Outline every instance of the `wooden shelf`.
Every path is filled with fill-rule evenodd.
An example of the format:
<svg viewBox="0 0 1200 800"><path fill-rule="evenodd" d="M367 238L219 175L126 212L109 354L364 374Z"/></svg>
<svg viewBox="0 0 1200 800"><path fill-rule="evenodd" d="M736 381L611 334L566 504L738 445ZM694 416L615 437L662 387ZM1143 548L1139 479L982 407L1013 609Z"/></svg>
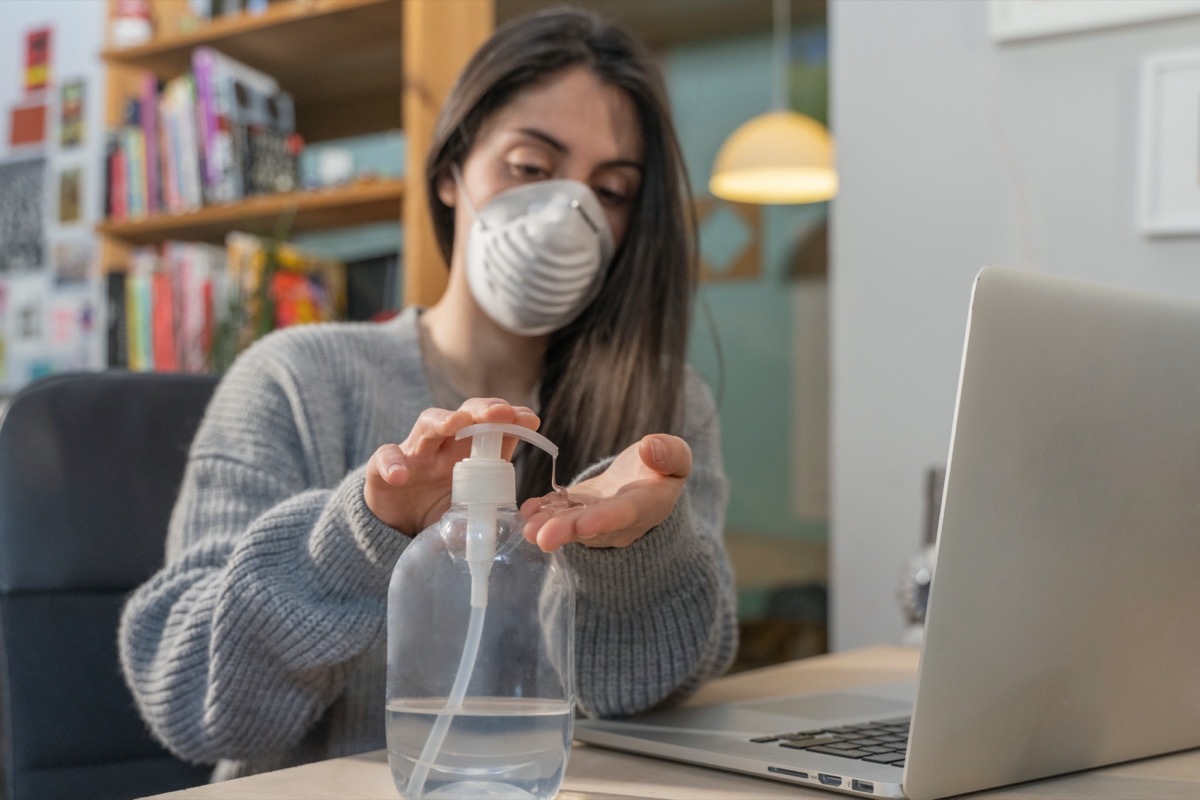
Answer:
<svg viewBox="0 0 1200 800"><path fill-rule="evenodd" d="M286 217L295 214L285 234L400 220L405 183L401 178L360 182L343 187L251 197L239 202L208 206L193 212L178 214L161 214L135 220L107 221L97 226L98 233L133 245L157 243L174 239L223 243L227 232L236 229L270 236Z"/></svg>
<svg viewBox="0 0 1200 800"><path fill-rule="evenodd" d="M424 164L439 110L463 64L494 29L495 0L273 0L261 14L236 14L187 25L188 0L149 0L158 35L142 46L106 49L105 126L111 130L121 127L129 99L139 97L147 70L165 81L188 72L195 47L205 44L275 77L294 99L297 131L309 142L404 128L407 144L403 180L366 181L344 188L249 198L242 202L209 206L186 214L160 214L136 220L106 221L97 226L103 271L128 270L134 246L173 239L221 243L231 229L271 235L284 228L287 234L390 221L405 225L403 262L414 266L404 270L404 303L430 304L438 299L445 284L446 272L426 207ZM120 0L107 0L111 20Z"/></svg>
<svg viewBox="0 0 1200 800"><path fill-rule="evenodd" d="M109 64L148 70L167 80L191 69L191 53L196 46L207 45L275 77L295 100L297 127L308 142L401 128L402 59L401 46L403 0L287 0L270 4L262 14L219 17L188 32L165 32L146 45L102 51L102 58Z"/></svg>

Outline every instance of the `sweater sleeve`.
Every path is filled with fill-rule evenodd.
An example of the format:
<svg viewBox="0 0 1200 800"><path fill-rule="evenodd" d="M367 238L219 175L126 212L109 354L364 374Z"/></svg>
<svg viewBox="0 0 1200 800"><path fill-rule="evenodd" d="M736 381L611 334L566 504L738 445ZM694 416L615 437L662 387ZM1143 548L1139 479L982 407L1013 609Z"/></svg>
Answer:
<svg viewBox="0 0 1200 800"><path fill-rule="evenodd" d="M564 549L576 586L576 662L580 710L590 716L625 716L655 707L682 702L706 680L724 672L732 661L737 645L736 606L732 571L722 534L728 489L721 456L719 428L711 393L699 378L690 374L684 437L693 451L693 470L671 515L630 547L602 549L573 544ZM599 473L606 462L591 467L580 478Z"/></svg>
<svg viewBox="0 0 1200 800"><path fill-rule="evenodd" d="M297 743L339 693L348 662L383 639L387 585L392 566L409 539L373 517L363 498L364 467L337 474L312 449L311 422L323 409L309 407L282 360L258 346L248 351L221 382L195 440L169 530L166 566L131 596L122 613L119 641L123 669L139 709L157 737L182 759L204 763L276 752Z"/></svg>

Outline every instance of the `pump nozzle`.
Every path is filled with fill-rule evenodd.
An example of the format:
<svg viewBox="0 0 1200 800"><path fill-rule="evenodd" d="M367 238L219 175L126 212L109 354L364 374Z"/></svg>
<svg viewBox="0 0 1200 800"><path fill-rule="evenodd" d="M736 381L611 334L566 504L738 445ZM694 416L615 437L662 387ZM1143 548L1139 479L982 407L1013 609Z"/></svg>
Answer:
<svg viewBox="0 0 1200 800"><path fill-rule="evenodd" d="M512 464L501 457L503 436L509 435L525 440L556 456L559 449L544 436L522 426L502 423L481 423L466 427L457 433L456 439L473 437L471 456L455 464L453 476L452 502L466 504L468 511L468 528L466 546L466 557L472 577L472 605L478 607L487 606L487 581L495 551L497 508L502 505L515 505L515 474Z"/></svg>
<svg viewBox="0 0 1200 800"><path fill-rule="evenodd" d="M504 423L478 423L464 428L456 434L456 440L474 436L472 451L472 457L480 456L490 458L499 458L503 433L510 435L536 445L554 457L558 456L558 447L543 435L523 426ZM486 455L476 452L485 448L490 452Z"/></svg>

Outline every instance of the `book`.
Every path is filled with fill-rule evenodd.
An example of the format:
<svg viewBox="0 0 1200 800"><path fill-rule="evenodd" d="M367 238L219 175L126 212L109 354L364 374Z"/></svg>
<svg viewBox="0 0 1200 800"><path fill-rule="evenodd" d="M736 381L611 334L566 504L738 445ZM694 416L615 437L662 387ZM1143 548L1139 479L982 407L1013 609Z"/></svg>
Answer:
<svg viewBox="0 0 1200 800"><path fill-rule="evenodd" d="M122 125L118 131L122 160L125 172L123 186L125 197L124 203L126 216L131 217L145 216L147 212L146 197L146 189L148 185L144 128L142 122L148 114L141 97L128 99L122 109Z"/></svg>
<svg viewBox="0 0 1200 800"><path fill-rule="evenodd" d="M150 73L141 80L137 95L123 104L121 126L111 131L106 162L107 183L105 214L116 220L168 211L174 213L190 212L205 204L235 201L254 194L292 191L299 187L299 153L304 143L296 133L293 98L269 75L205 45L191 51L192 70L161 83Z"/></svg>
<svg viewBox="0 0 1200 800"><path fill-rule="evenodd" d="M196 84L205 171L206 198L210 203L234 200L264 190L247 184L248 164L248 140L250 128L286 134L294 133L294 114L291 97L282 90L274 78L211 47L201 46L193 50L192 63Z"/></svg>
<svg viewBox="0 0 1200 800"><path fill-rule="evenodd" d="M126 276L126 316L128 332L128 367L136 371L146 371L155 369L151 312L153 302L152 285L152 274L155 268L156 256L152 246L142 246L134 250L129 271Z"/></svg>
<svg viewBox="0 0 1200 800"><path fill-rule="evenodd" d="M126 308L126 272L114 270L107 273L105 277L106 296L105 315L106 347L106 365L111 368L125 368L129 366L128 358L129 348Z"/></svg>
<svg viewBox="0 0 1200 800"><path fill-rule="evenodd" d="M219 131L215 96L213 87L215 51L208 46L199 46L192 51L192 69L196 87L197 125L203 165L203 178L206 200L221 199L217 186L221 184L227 157L225 153L217 153L223 134Z"/></svg>
<svg viewBox="0 0 1200 800"><path fill-rule="evenodd" d="M113 134L110 140L111 145L108 163L109 182L107 198L110 218L119 221L128 218L126 157L122 144L120 132Z"/></svg>
<svg viewBox="0 0 1200 800"><path fill-rule="evenodd" d="M176 292L175 281L164 260L150 276L150 295L151 307L149 316L151 325L150 338L154 368L161 371L177 371L181 368L178 354L179 334L177 327Z"/></svg>
<svg viewBox="0 0 1200 800"><path fill-rule="evenodd" d="M148 210L146 195L147 181L146 144L142 128L135 126L128 126L122 129L121 146L123 151L125 202L126 216L135 218L145 216Z"/></svg>
<svg viewBox="0 0 1200 800"><path fill-rule="evenodd" d="M168 98L168 90L165 86L163 92L159 95L157 108L160 151L158 163L161 195L164 210L175 213L185 210L185 205L179 186L179 176L176 167L179 149L179 141L172 114L173 95Z"/></svg>
<svg viewBox="0 0 1200 800"><path fill-rule="evenodd" d="M221 321L217 316L224 310L214 301L214 297L224 297L226 265L224 248L211 244L172 241L164 244L162 257L164 273L171 276L174 293L174 318L175 354L179 371L201 372L211 369L214 331Z"/></svg>
<svg viewBox="0 0 1200 800"><path fill-rule="evenodd" d="M185 206L189 211L198 208L204 203L201 169L202 158L197 128L195 87L193 77L189 74L185 74L173 80L175 93L175 112L178 129L179 150L177 154L178 159L176 167L180 174L180 186Z"/></svg>
<svg viewBox="0 0 1200 800"><path fill-rule="evenodd" d="M158 80L154 74L147 72L143 77L140 101L139 121L141 126L144 151L144 161L146 212L153 215L162 209L161 198L158 117Z"/></svg>

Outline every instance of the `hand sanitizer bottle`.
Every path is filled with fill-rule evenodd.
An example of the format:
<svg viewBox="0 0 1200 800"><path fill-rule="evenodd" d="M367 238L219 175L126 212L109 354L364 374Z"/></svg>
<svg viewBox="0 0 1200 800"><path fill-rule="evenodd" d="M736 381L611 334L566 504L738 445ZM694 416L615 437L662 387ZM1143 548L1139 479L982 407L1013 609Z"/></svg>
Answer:
<svg viewBox="0 0 1200 800"><path fill-rule="evenodd" d="M394 568L388 595L387 626L386 739L394 783L405 800L475 798L514 800L551 800L560 787L571 746L574 702L574 594L561 554L545 553L522 537L523 519L516 509L514 466L500 456L504 434L526 440L557 456L557 448L543 436L520 426L484 423L463 428L457 438L473 437L471 456L454 466L451 509L409 544Z"/></svg>

